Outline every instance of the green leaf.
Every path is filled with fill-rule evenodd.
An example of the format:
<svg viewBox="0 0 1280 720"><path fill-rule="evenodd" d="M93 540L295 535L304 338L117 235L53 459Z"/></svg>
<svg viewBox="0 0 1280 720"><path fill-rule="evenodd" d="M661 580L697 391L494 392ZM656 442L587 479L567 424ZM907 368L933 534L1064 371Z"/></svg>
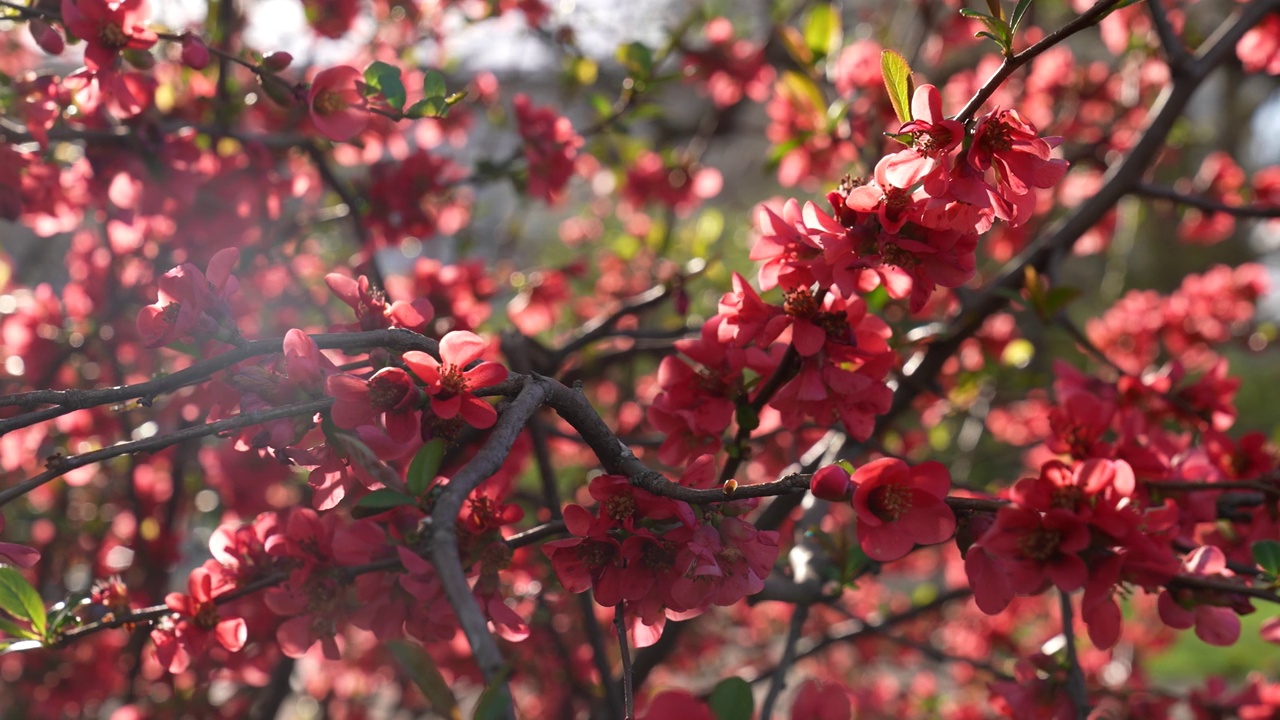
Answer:
<svg viewBox="0 0 1280 720"><path fill-rule="evenodd" d="M416 102L405 111L405 115L412 118L442 118L447 116L449 108L445 98L439 97L431 97Z"/></svg>
<svg viewBox="0 0 1280 720"><path fill-rule="evenodd" d="M708 699L708 705L718 720L751 720L754 712L754 701L749 682L739 677L730 677L719 682L713 689Z"/></svg>
<svg viewBox="0 0 1280 720"><path fill-rule="evenodd" d="M473 716L473 720L499 720L505 716L506 708L511 705L511 696L506 682L512 671L511 665L504 665L503 667L481 694Z"/></svg>
<svg viewBox="0 0 1280 720"><path fill-rule="evenodd" d="M424 98L444 98L448 93L447 86L445 78L442 73L436 70L429 70L424 74L423 85Z"/></svg>
<svg viewBox="0 0 1280 720"><path fill-rule="evenodd" d="M0 566L0 607L15 617L30 622L37 637L45 637L47 617L44 604L38 593L17 570L6 566Z"/></svg>
<svg viewBox="0 0 1280 720"><path fill-rule="evenodd" d="M38 636L30 630L0 615L0 631L14 639L38 639Z"/></svg>
<svg viewBox="0 0 1280 720"><path fill-rule="evenodd" d="M629 72L632 76L647 77L651 74L653 66L653 54L649 47L637 41L619 46L616 53L616 58Z"/></svg>
<svg viewBox="0 0 1280 720"><path fill-rule="evenodd" d="M1015 33L1031 4L1031 0L1020 0L1012 13L1009 24L1011 31Z"/></svg>
<svg viewBox="0 0 1280 720"><path fill-rule="evenodd" d="M804 67L812 67L815 61L812 51L808 47L802 34L796 28L786 25L779 29L779 37L783 46L791 57L800 65Z"/></svg>
<svg viewBox="0 0 1280 720"><path fill-rule="evenodd" d="M401 78L401 69L381 61L375 61L364 70L365 83L375 92L382 95L389 105L399 111L403 109L407 98L406 91Z"/></svg>
<svg viewBox="0 0 1280 720"><path fill-rule="evenodd" d="M415 497L421 496L438 473L445 453L445 441L440 438L436 438L423 445L415 455L408 468L406 482L408 493Z"/></svg>
<svg viewBox="0 0 1280 720"><path fill-rule="evenodd" d="M804 27L804 40L806 45L815 57L821 58L828 57L835 49L839 48L841 40L841 16L839 10L830 4L817 4L808 14Z"/></svg>
<svg viewBox="0 0 1280 720"><path fill-rule="evenodd" d="M370 511L366 513L353 513L354 515L367 516L367 514L375 514L396 507L416 505L418 500L398 491L388 488L383 488L373 491L361 498L356 505L356 510Z"/></svg>
<svg viewBox="0 0 1280 720"><path fill-rule="evenodd" d="M430 655L420 646L404 641L393 641L386 644L393 656L430 703L430 710L434 713L452 720L462 720L462 714L455 696Z"/></svg>
<svg viewBox="0 0 1280 720"><path fill-rule="evenodd" d="M1259 540L1252 545L1252 551L1253 557L1258 566L1271 577L1280 576L1280 542L1273 540Z"/></svg>
<svg viewBox="0 0 1280 720"><path fill-rule="evenodd" d="M911 108L911 96L914 90L910 67L907 61L897 52L890 50L883 50L881 59L882 71L884 83L894 110L900 122L905 123L912 121Z"/></svg>

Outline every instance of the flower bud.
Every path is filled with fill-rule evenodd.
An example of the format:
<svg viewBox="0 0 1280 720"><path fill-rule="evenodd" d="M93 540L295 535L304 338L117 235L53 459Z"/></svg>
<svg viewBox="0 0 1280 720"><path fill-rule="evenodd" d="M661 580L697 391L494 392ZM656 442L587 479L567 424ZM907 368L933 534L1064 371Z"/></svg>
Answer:
<svg viewBox="0 0 1280 720"><path fill-rule="evenodd" d="M65 40L53 27L43 20L37 18L29 21L28 28L34 40L41 49L51 55L60 55L65 48Z"/></svg>
<svg viewBox="0 0 1280 720"><path fill-rule="evenodd" d="M286 108L294 105L297 99L293 89L283 81L273 76L262 76L261 81L262 89L269 98L278 104Z"/></svg>
<svg viewBox="0 0 1280 720"><path fill-rule="evenodd" d="M818 470L811 479L810 488L814 496L824 500L835 502L848 501L853 496L854 486L847 470L839 465L829 465Z"/></svg>
<svg viewBox="0 0 1280 720"><path fill-rule="evenodd" d="M208 66L210 59L209 49L202 39L196 36L188 34L184 35L181 42L182 46L181 57L184 64L196 70L202 70Z"/></svg>
<svg viewBox="0 0 1280 720"><path fill-rule="evenodd" d="M263 57L261 65L263 69L273 73L281 72L290 66L293 59L290 53L280 51L276 51L267 54Z"/></svg>

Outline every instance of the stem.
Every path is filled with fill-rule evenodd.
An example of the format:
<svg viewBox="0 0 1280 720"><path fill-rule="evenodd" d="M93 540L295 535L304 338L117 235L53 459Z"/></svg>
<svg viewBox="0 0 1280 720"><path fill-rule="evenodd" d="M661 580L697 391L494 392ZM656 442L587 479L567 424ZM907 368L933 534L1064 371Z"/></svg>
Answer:
<svg viewBox="0 0 1280 720"><path fill-rule="evenodd" d="M1075 709L1077 720L1087 720L1089 713L1089 704L1086 683L1078 658L1073 625L1073 611L1069 593L1059 591L1062 625L1068 665L1067 691Z"/></svg>
<svg viewBox="0 0 1280 720"><path fill-rule="evenodd" d="M788 634L784 644L782 656L771 678L767 694L761 711L760 720L771 720L775 704L785 684L787 672L796 659L797 645L801 637L803 625L809 613L809 603L799 603L794 608L790 623Z"/></svg>
<svg viewBox="0 0 1280 720"><path fill-rule="evenodd" d="M621 657L622 671L621 683L624 707L624 714L625 720L634 720L635 715L632 679L632 664L628 645L624 609L624 603L620 603L616 606L614 620Z"/></svg>

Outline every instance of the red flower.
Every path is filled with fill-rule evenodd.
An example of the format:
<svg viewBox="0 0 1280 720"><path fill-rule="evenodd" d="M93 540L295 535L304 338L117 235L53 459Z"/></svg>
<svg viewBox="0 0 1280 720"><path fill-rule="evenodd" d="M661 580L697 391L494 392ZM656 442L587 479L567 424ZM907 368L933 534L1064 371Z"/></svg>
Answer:
<svg viewBox="0 0 1280 720"><path fill-rule="evenodd" d="M417 411L421 397L421 393L408 373L399 368L389 367L380 370L367 380L348 374L333 374L326 380L326 392L336 399L330 413L334 422L339 428L352 429L360 425L373 424L379 415L384 415L388 435L398 442L405 442L413 438L421 429Z"/></svg>
<svg viewBox="0 0 1280 720"><path fill-rule="evenodd" d="M431 396L431 408L437 417L447 420L459 415L471 425L480 429L490 428L496 421L497 414L492 405L473 395L473 391L500 383L508 377L508 370L498 363L485 361L470 369L466 368L482 356L487 346L483 339L473 333L465 331L453 331L444 335L439 344L441 361L422 351L405 352L403 358L410 371L426 383L427 391Z"/></svg>
<svg viewBox="0 0 1280 720"><path fill-rule="evenodd" d="M233 247L214 253L207 266L207 273L203 273L194 265L186 263L172 269L160 278L157 303L142 308L137 317L136 326L147 348L161 347L181 338L192 337L200 339L211 337L221 340L233 340L239 337L226 300L238 289L238 280L231 274L239 261L239 251Z"/></svg>
<svg viewBox="0 0 1280 720"><path fill-rule="evenodd" d="M1034 188L1050 188L1057 184L1067 172L1067 161L1049 155L1058 138L1039 138L1035 127L1029 123L1015 110L997 110L980 118L975 128L973 140L968 153L968 160L971 166L981 172L995 168L1000 194L1012 202L1017 202L1013 196L1025 196Z"/></svg>
<svg viewBox="0 0 1280 720"><path fill-rule="evenodd" d="M336 324L331 327L333 332L372 330L396 327L423 333L434 316L434 308L427 299L421 298L411 302L399 301L389 302L384 292L372 286L368 278L362 275L356 280L335 272L325 276L325 282L333 293L356 312L357 323Z"/></svg>
<svg viewBox="0 0 1280 720"><path fill-rule="evenodd" d="M912 145L907 149L887 156L879 162L884 168L884 178L897 188L910 188L923 180L926 194L939 198L946 190L949 179L948 157L964 137L964 125L954 120L946 119L942 112L940 92L932 85L921 85L916 91L912 100L913 120L905 124L898 130L898 134L910 134Z"/></svg>
<svg viewBox="0 0 1280 720"><path fill-rule="evenodd" d="M147 50L157 42L157 35L146 28L149 10L146 0L62 0L61 7L62 18L67 28L72 34L86 42L85 53L85 64L91 70L109 69L124 49Z"/></svg>
<svg viewBox="0 0 1280 720"><path fill-rule="evenodd" d="M1014 590L1023 594L1037 594L1049 580L1064 592L1071 592L1083 586L1088 574L1086 563L1077 555L1091 543L1088 525L1072 512L1055 508L1043 514L1031 509L1008 505L999 510L994 524L979 541L980 545L999 560Z"/></svg>
<svg viewBox="0 0 1280 720"><path fill-rule="evenodd" d="M1196 636L1208 644L1220 646L1229 646L1234 644L1240 635L1241 623L1237 613L1231 606L1233 601L1224 593L1165 589L1158 598L1158 608L1161 619L1168 626L1184 630L1194 625ZM1231 571L1227 569L1226 557L1220 548L1212 546L1200 546L1183 560L1183 571L1189 574L1202 577L1219 576L1231 576Z"/></svg>
<svg viewBox="0 0 1280 720"><path fill-rule="evenodd" d="M229 652L237 652L242 649L247 639L247 628L244 618L221 619L214 601L214 576L206 567L196 567L189 576L189 594L171 593L164 599L168 608L180 616L177 622L170 628L156 630L152 634L160 662L172 673L181 673L189 666L192 655L202 652L211 636Z"/></svg>
<svg viewBox="0 0 1280 720"><path fill-rule="evenodd" d="M927 462L914 468L895 458L880 458L857 469L852 479L857 486L851 501L858 519L857 532L859 543L870 558L883 562L899 559L909 553L916 544L927 545L943 542L954 534L956 526L955 515L944 500L950 488L950 476L946 468L938 462Z"/></svg>
<svg viewBox="0 0 1280 720"><path fill-rule="evenodd" d="M526 95L518 94L513 101L519 132L525 144L525 155L529 169L527 190L530 195L540 198L549 203L557 202L562 196L564 189L573 173L578 149L584 142L574 129L570 121L547 108L534 107Z"/></svg>
<svg viewBox="0 0 1280 720"><path fill-rule="evenodd" d="M364 130L370 118L366 108L366 101L360 87L364 75L351 66L338 66L319 72L312 83L308 97L311 118L318 131L332 141L345 141L357 135Z"/></svg>

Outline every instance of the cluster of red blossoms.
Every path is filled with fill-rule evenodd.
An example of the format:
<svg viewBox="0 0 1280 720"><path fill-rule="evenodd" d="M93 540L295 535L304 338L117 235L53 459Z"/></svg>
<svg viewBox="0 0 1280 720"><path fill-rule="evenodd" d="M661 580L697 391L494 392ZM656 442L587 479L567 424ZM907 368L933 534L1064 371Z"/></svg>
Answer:
<svg viewBox="0 0 1280 720"><path fill-rule="evenodd" d="M1056 140L1037 137L1035 129L1013 110L994 111L978 119L966 150L960 151L967 134L962 123L943 117L938 90L925 84L914 93L914 119L902 125L897 136L909 146L878 161L871 180L847 180L827 197L833 212L789 199L780 214L762 206L758 238L750 257L762 263L758 278L762 290L782 288L782 304L765 303L743 278L734 276L734 291L723 296L718 314L706 321L699 339L677 342L677 349L697 365L676 357L664 358L659 373L660 392L650 409L650 421L667 435L659 454L664 463L675 465L698 453L718 451L723 433L736 418L740 427L761 421L753 396L768 384L753 379L778 374L787 380L766 402L784 428L794 429L807 419L822 424L839 422L859 441L872 435L875 417L889 410L892 394L884 381L897 359L887 344L891 334L885 322L868 312L862 296L883 284L891 298L909 298L912 311L920 311L938 286L958 288L974 276L977 239L999 219L1015 226L1028 220L1034 206L1036 189L1051 187L1063 177L1067 163L1050 155Z"/></svg>
<svg viewBox="0 0 1280 720"><path fill-rule="evenodd" d="M779 534L775 531L761 531L742 518L756 503L743 501L696 509L684 502L654 495L635 486L623 475L599 475L589 483L589 493L599 503L595 514L579 504L570 504L564 508L564 520L572 538L549 542L542 546L564 588L574 593L591 589L597 602L605 606L624 606L632 640L640 648L657 641L667 618L682 619L697 615L712 605L729 606L761 590L777 559ZM690 464L680 482L685 487L706 488L715 484L715 458L705 454Z"/></svg>

